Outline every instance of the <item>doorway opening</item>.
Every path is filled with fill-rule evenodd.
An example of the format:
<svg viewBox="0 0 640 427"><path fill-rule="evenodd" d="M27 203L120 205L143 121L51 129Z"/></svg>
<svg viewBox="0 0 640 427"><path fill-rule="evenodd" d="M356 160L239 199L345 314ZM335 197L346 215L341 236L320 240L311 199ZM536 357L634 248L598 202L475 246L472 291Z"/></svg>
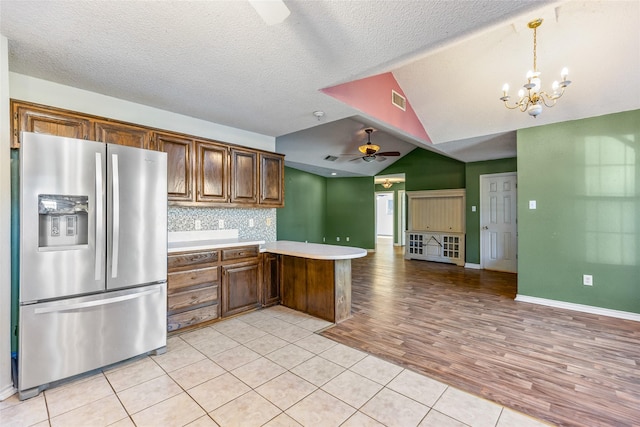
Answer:
<svg viewBox="0 0 640 427"><path fill-rule="evenodd" d="M393 252L394 246L404 246L404 240L406 228L406 221L405 178L405 174L377 175L374 180L375 186L375 217L376 251L385 249Z"/></svg>

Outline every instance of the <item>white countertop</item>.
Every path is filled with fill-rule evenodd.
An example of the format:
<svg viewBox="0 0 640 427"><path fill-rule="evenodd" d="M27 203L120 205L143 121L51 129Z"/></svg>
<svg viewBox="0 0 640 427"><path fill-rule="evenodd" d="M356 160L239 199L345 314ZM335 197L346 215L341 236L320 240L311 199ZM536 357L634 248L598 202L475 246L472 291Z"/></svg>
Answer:
<svg viewBox="0 0 640 427"><path fill-rule="evenodd" d="M168 233L168 254L185 251L208 250L231 247L258 245L262 245L266 242L263 240L247 240L238 238L238 234L237 230L203 230L205 231L171 232Z"/></svg>
<svg viewBox="0 0 640 427"><path fill-rule="evenodd" d="M367 255L367 250L359 248L324 244L307 243L290 241L267 242L263 247L266 252L305 258L331 260L350 259L363 257Z"/></svg>
<svg viewBox="0 0 640 427"><path fill-rule="evenodd" d="M168 254L185 251L210 250L224 248L244 246L262 245L266 242L263 240L253 240L231 239L216 239L212 240L197 240L193 241L171 242L168 243Z"/></svg>

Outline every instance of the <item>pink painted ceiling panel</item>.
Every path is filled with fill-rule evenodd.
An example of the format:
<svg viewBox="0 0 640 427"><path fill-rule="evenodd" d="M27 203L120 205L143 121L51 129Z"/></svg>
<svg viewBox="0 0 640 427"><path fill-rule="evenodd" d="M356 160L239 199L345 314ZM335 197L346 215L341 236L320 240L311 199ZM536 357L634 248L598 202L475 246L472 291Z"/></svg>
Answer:
<svg viewBox="0 0 640 427"><path fill-rule="evenodd" d="M321 91L365 113L430 144L431 140L408 100L392 73L389 72L322 89ZM405 112L392 103L392 89L407 99Z"/></svg>

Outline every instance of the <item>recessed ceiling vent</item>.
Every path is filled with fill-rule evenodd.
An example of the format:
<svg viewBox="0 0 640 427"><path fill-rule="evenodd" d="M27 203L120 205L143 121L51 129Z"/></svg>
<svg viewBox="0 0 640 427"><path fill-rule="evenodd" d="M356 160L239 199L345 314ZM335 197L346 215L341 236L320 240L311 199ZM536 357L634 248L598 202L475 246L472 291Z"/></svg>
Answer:
<svg viewBox="0 0 640 427"><path fill-rule="evenodd" d="M338 157L330 155L327 155L324 159L324 160L334 162L332 161L336 161L338 158Z"/></svg>
<svg viewBox="0 0 640 427"><path fill-rule="evenodd" d="M406 98L394 90L392 90L392 104L404 111L406 111Z"/></svg>

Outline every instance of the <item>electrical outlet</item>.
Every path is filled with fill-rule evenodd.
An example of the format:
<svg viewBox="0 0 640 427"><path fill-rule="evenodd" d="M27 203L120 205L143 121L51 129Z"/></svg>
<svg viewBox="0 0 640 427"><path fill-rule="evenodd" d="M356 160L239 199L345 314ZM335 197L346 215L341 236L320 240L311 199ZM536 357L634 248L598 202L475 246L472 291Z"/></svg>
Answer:
<svg viewBox="0 0 640 427"><path fill-rule="evenodd" d="M249 227L254 227L254 219L249 219Z"/></svg>
<svg viewBox="0 0 640 427"><path fill-rule="evenodd" d="M350 241L350 237L346 237L346 241L349 242Z"/></svg>
<svg viewBox="0 0 640 427"><path fill-rule="evenodd" d="M267 226L271 226L272 222L272 220L269 216L266 220L266 224Z"/></svg>
<svg viewBox="0 0 640 427"><path fill-rule="evenodd" d="M224 221L223 219L219 219L218 222L218 228L220 229L224 229L225 227Z"/></svg>
<svg viewBox="0 0 640 427"><path fill-rule="evenodd" d="M196 219L194 222L194 226L195 230L201 230L202 228L201 220Z"/></svg>
<svg viewBox="0 0 640 427"><path fill-rule="evenodd" d="M339 242L340 241L340 237L336 237L336 241Z"/></svg>
<svg viewBox="0 0 640 427"><path fill-rule="evenodd" d="M591 275L585 275L587 274L583 275L583 285L588 286L593 286L593 276Z"/></svg>

